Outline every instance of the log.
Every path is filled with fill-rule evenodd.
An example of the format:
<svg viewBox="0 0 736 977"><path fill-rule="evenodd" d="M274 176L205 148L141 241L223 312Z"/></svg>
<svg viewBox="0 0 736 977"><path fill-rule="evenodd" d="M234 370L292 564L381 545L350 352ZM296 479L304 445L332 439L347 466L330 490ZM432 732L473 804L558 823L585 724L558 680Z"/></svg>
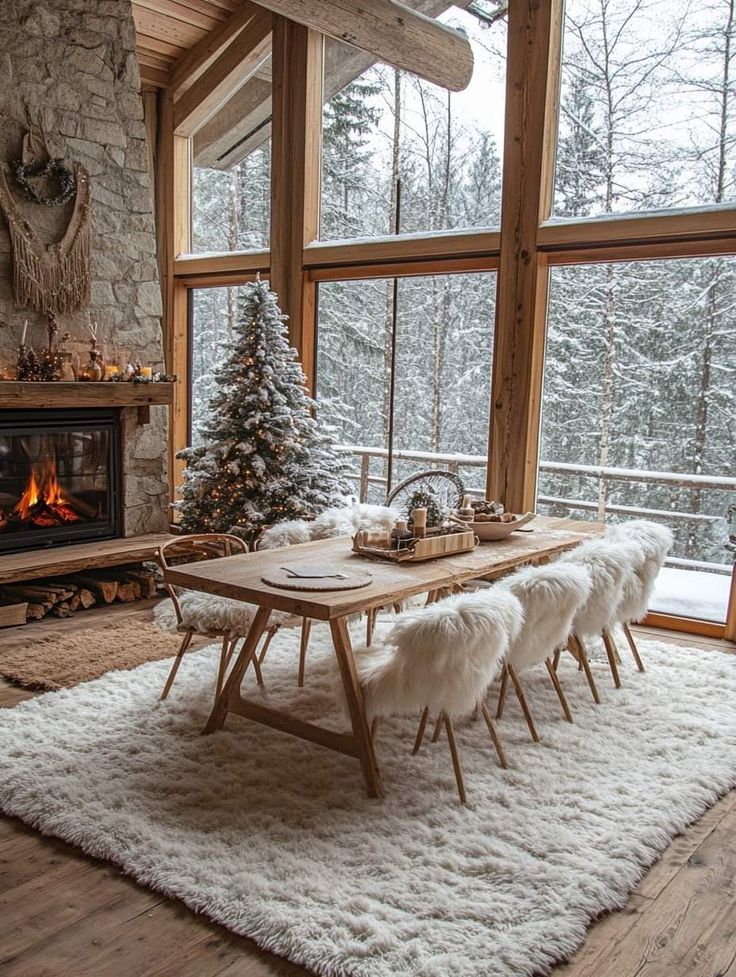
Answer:
<svg viewBox="0 0 736 977"><path fill-rule="evenodd" d="M473 53L468 40L455 30L415 11L396 0L373 0L368 4L363 0L290 0L259 0L259 5L309 28L350 44L373 55L378 60L408 71L432 83L453 91L461 91L470 83L473 69Z"/></svg>
<svg viewBox="0 0 736 977"><path fill-rule="evenodd" d="M26 620L39 620L46 616L46 609L41 605L33 603L28 603L26 613Z"/></svg>
<svg viewBox="0 0 736 977"><path fill-rule="evenodd" d="M111 579L100 579L90 576L75 576L74 580L80 587L91 591L98 601L102 603L109 604L113 602L116 598L118 588L118 584L117 580Z"/></svg>
<svg viewBox="0 0 736 977"><path fill-rule="evenodd" d="M28 604L27 602L0 604L0 628L22 625L26 624Z"/></svg>
<svg viewBox="0 0 736 977"><path fill-rule="evenodd" d="M86 587L80 587L76 595L79 599L80 605L83 609L88 609L96 604L97 600L93 592Z"/></svg>
<svg viewBox="0 0 736 977"><path fill-rule="evenodd" d="M73 612L77 611L81 605L81 601L78 590L70 599L68 603L69 609Z"/></svg>
<svg viewBox="0 0 736 977"><path fill-rule="evenodd" d="M139 570L132 570L127 572L127 576L140 584L141 590L141 597L148 598L156 596L157 592L157 584L155 574L151 571L141 569Z"/></svg>
<svg viewBox="0 0 736 977"><path fill-rule="evenodd" d="M68 602L62 602L55 605L52 608L50 613L60 618L72 617L72 612Z"/></svg>
<svg viewBox="0 0 736 977"><path fill-rule="evenodd" d="M27 587L22 585L0 588L0 598L9 602L20 602L27 601L38 605L44 608L44 612L48 611L58 600L57 594L53 591L44 589L40 587Z"/></svg>

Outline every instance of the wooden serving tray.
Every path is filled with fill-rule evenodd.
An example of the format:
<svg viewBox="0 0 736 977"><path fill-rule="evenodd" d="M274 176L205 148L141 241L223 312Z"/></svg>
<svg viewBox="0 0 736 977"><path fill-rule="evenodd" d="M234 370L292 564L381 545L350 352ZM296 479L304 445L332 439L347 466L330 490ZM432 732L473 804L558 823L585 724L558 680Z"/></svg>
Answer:
<svg viewBox="0 0 736 977"><path fill-rule="evenodd" d="M459 530L446 533L431 535L417 540L411 548L396 550L362 545L357 542L357 536L353 538L353 551L367 557L386 560L392 562L417 562L456 554L469 551L474 549L478 541L474 532Z"/></svg>

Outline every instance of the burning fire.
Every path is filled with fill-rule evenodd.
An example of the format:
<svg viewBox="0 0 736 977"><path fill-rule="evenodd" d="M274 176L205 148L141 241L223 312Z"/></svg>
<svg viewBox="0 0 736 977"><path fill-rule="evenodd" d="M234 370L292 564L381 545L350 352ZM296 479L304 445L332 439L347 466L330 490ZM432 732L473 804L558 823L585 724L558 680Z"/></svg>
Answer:
<svg viewBox="0 0 736 977"><path fill-rule="evenodd" d="M13 509L13 514L23 522L28 522L39 528L50 528L64 524L80 521L81 517L76 513L68 500L64 498L57 477L55 459L48 459L33 465L26 487L20 499ZM0 515L0 528L2 528L2 519Z"/></svg>

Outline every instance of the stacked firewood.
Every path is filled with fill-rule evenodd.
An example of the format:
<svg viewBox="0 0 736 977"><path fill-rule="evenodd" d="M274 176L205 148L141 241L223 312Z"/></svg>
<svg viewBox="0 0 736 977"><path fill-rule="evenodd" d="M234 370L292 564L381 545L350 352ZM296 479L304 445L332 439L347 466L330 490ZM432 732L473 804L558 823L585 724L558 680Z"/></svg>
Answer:
<svg viewBox="0 0 736 977"><path fill-rule="evenodd" d="M25 616L28 621L41 619L48 615L64 618L97 605L118 602L128 602L156 596L158 584L156 569L150 565L135 564L126 566L84 571L76 574L39 580L33 580L0 586L0 604L7 607L26 604Z"/></svg>

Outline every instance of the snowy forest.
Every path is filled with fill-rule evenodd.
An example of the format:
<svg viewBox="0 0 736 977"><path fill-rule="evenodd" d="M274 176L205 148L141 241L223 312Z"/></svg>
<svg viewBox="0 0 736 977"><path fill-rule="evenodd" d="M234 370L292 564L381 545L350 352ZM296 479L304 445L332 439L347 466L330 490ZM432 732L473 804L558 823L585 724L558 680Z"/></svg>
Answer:
<svg viewBox="0 0 736 977"><path fill-rule="evenodd" d="M629 516L638 508L670 513L678 558L715 564L727 564L725 511L734 493L686 483L689 475L735 479L734 399L736 366L736 257L709 257L555 267L551 274L540 458L539 510L585 518ZM620 213L720 205L736 198L736 0L567 0L553 218L566 220ZM328 100L324 112L321 239L325 240L499 225L500 218L505 22L488 1L484 18L448 5L442 20L465 31L475 49L475 76L467 93L452 94L380 64L369 67ZM496 275L491 272L399 279L393 448L447 455L487 455ZM393 280L327 282L319 288L317 378L319 417L340 444L386 447L388 438ZM195 250L204 252L268 247L269 143L265 143L228 172L195 168L194 214ZM213 391L212 373L237 312L236 288L193 292L193 432L196 437ZM681 484L598 478L549 468L562 463L682 474ZM459 465L467 484L483 491L484 468ZM394 481L428 465L420 461L395 464ZM382 459L372 459L371 475L384 475ZM373 485L372 498L382 498L386 486Z"/></svg>

